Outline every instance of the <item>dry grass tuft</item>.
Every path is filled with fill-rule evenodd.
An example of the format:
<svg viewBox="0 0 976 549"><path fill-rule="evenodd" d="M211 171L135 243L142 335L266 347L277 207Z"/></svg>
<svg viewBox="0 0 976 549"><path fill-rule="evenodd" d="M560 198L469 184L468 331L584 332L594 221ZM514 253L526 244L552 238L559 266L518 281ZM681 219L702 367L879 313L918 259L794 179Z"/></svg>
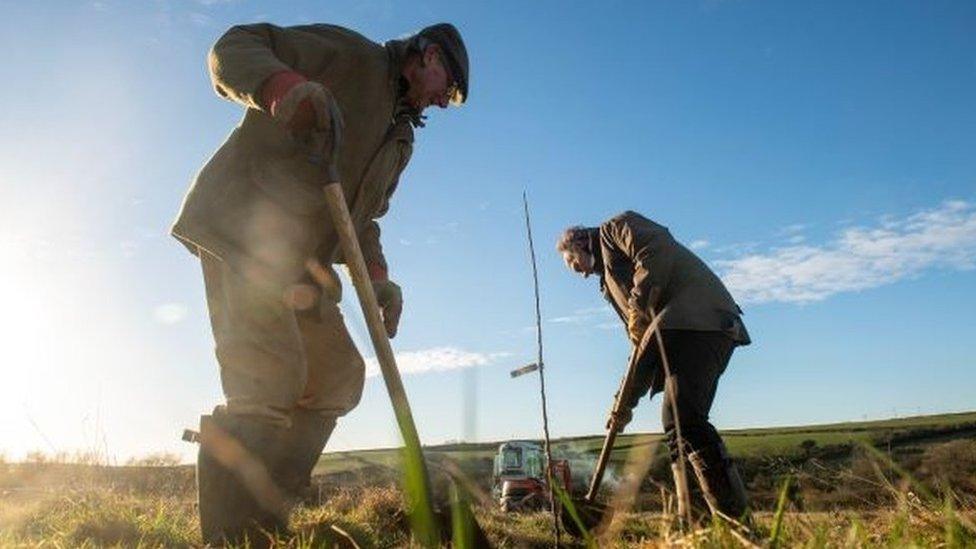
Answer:
<svg viewBox="0 0 976 549"><path fill-rule="evenodd" d="M101 547L188 547L198 542L197 521L191 500L168 497L150 497L122 494L109 490L102 491L88 489L72 491L59 497L47 494L29 497L13 502L5 501L0 519L5 538L0 538L4 545L11 544L29 546L50 545L56 547L78 547L82 546Z"/></svg>
<svg viewBox="0 0 976 549"><path fill-rule="evenodd" d="M601 547L940 547L953 548L976 547L976 442L967 438L899 451L892 447L861 447L830 461L821 450L808 446L803 462L772 457L751 475L752 494L774 493L756 498L758 511L747 528L722 521L703 519L694 529L682 533L668 507L668 486L643 476L660 477L656 470L658 457L650 444L627 461L633 468L622 471L617 512L597 544ZM0 464L0 547L199 547L199 530L193 498L192 467L165 467L165 455L134 466L108 467L103 464L66 464L47 459L30 464ZM403 512L403 497L393 469L373 466L366 475L344 471L332 477L321 477L319 496L301 506L293 516L294 537L278 539L280 548L326 547L334 525L349 533L363 547L402 547L411 545L409 522ZM494 547L552 547L551 519L548 514L502 514L487 501L472 507L475 515ZM564 547L586 547L584 539L563 537ZM481 477L471 477L471 485L485 484Z"/></svg>

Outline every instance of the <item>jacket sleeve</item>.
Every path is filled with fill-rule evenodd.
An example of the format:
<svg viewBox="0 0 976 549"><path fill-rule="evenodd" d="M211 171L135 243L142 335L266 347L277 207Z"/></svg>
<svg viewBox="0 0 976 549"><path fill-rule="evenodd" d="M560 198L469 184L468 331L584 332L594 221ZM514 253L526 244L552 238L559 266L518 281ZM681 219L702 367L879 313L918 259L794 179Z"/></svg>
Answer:
<svg viewBox="0 0 976 549"><path fill-rule="evenodd" d="M412 155L412 146L402 149L395 177L387 189L379 206L369 222L365 224L358 234L365 261L367 265L371 264L380 267L386 272L388 268L380 240L381 231L377 220L385 215L389 209L390 199L398 187L400 178ZM410 132L410 141L412 144L412 130L407 125L405 130Z"/></svg>
<svg viewBox="0 0 976 549"><path fill-rule="evenodd" d="M633 263L633 278L628 303L630 307L646 311L651 291L655 287L665 294L669 283L675 255L675 243L669 231L664 227L648 221L634 214L628 212L608 222L609 232L615 244Z"/></svg>
<svg viewBox="0 0 976 549"><path fill-rule="evenodd" d="M399 176L391 184L384 198L381 206L369 221L358 231L358 236L366 265L374 265L381 268L384 271L388 271L388 266L384 256L380 240L381 230L377 220L386 214L389 208L389 202L391 197L399 183Z"/></svg>
<svg viewBox="0 0 976 549"><path fill-rule="evenodd" d="M378 223L375 219L367 222L358 233L358 236L365 263L372 268L379 268L386 272L388 268L382 248L380 237L381 231Z"/></svg>
<svg viewBox="0 0 976 549"><path fill-rule="evenodd" d="M218 39L209 52L208 65L212 83L218 95L248 107L263 110L260 99L262 86L269 76L279 72L291 70L302 73L302 65L309 64L312 60L302 58L310 51L316 52L316 65L323 65L337 52L328 46L329 42L316 35L313 27L292 27L286 28L266 23L234 26Z"/></svg>

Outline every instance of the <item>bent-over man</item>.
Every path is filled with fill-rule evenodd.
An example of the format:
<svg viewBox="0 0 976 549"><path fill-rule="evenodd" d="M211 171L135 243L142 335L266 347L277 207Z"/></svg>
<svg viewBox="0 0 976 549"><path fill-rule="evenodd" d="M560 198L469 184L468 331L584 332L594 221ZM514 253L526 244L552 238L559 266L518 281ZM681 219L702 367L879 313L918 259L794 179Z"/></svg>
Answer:
<svg viewBox="0 0 976 549"><path fill-rule="evenodd" d="M283 28L268 23L234 26L217 41L209 53L209 72L217 94L244 107L243 118L199 173L186 196L171 232L201 261L225 404L202 418L198 464L199 511L205 543L260 541L264 531L284 531L289 504L303 489L338 419L358 404L364 384L364 362L349 336L338 307L339 287L332 265L342 260L322 189L327 170L309 161L311 157L334 158L390 338L396 334L402 306L400 288L389 279L376 219L384 215L413 149L414 128L423 126L423 109L464 103L468 89L468 56L459 32L449 23L430 26L409 37L379 44L340 26L321 24ZM332 137L341 131L341 146L334 150Z"/></svg>
<svg viewBox="0 0 976 549"><path fill-rule="evenodd" d="M624 323L631 342L637 346L655 314L662 314L659 325L675 389L667 388L661 415L676 480L680 454L677 423L685 444L684 452L692 466L710 509L738 519L746 511L747 499L739 474L709 416L719 378L724 371L736 346L749 344L750 340L741 318L742 312L718 277L692 252L674 239L667 228L628 210L597 227L570 227L563 232L556 246L569 268L585 277L594 274L599 276L602 293ZM616 424L623 426L631 419L631 411L649 389L652 396L666 387L659 348L652 343L638 360L636 383ZM676 405L677 419L668 403L673 398Z"/></svg>

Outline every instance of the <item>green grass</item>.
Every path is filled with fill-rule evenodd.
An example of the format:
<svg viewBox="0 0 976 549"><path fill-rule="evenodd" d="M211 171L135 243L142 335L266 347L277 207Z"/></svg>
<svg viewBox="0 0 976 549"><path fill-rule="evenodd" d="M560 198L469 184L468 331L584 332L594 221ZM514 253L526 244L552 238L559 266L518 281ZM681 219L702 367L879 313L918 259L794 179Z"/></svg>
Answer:
<svg viewBox="0 0 976 549"><path fill-rule="evenodd" d="M819 448L841 445L879 444L891 436L921 429L946 430L945 436L952 438L955 431L976 433L976 412L956 413L860 422L850 422L819 425L754 429L729 430L722 433L730 452L736 457L759 458L766 456L795 457L805 454L800 444L810 440ZM400 452L396 449L377 449L345 452L326 453L316 468L316 474L352 472L371 466L398 468L400 461ZM440 445L424 447L427 458L444 458L459 461L490 461L501 441L485 443ZM557 455L589 455L595 458L603 444L603 435L588 436L554 439L553 448ZM622 463L633 448L646 445L660 445L663 441L661 433L626 433L619 436L611 456L611 467ZM936 432L933 438L940 438Z"/></svg>
<svg viewBox="0 0 976 549"><path fill-rule="evenodd" d="M6 538L0 537L3 546L19 545L34 546L45 544L55 547L80 547L142 546L147 547L188 546L197 542L199 537L195 513L191 501L185 498L123 494L108 489L88 488L81 490L70 490L62 494L4 500L0 505L0 530Z"/></svg>
<svg viewBox="0 0 976 549"><path fill-rule="evenodd" d="M30 504L20 500L14 511L7 503L0 508L0 547L191 547L199 545L195 513L190 499L159 497L149 494L126 494L91 489L59 497L52 495L36 499ZM911 504L867 512L800 513L785 506L782 514L758 513L751 537L757 542L774 539L779 547L976 547L976 532L972 527L976 514L971 507L960 510L954 505ZM281 538L282 547L319 547L335 537L329 527L338 525L364 547L401 547L411 545L408 527L402 517L402 498L395 485L384 488L350 489L334 496L324 503L301 508L293 517L292 526L296 534L293 538ZM612 538L597 536L594 546L608 547L685 546L708 548L745 546L729 525L704 522L687 534L674 529L668 518L656 512L619 512L614 519ZM475 517L495 547L551 547L551 519L544 513L506 515L489 508L475 507ZM584 539L563 537L565 547L586 547ZM775 528L775 538L768 537Z"/></svg>
<svg viewBox="0 0 976 549"><path fill-rule="evenodd" d="M662 510L659 491L667 488L668 479L652 467L632 507L619 510L606 534L598 535L593 544L602 547L672 546L737 547L747 535L761 545L787 547L976 547L976 440L972 437L976 413L828 425L724 432L732 452L750 467L747 482L758 509L751 534L722 523L703 522L691 533L682 533ZM192 467L112 467L58 463L0 464L0 547L193 547L200 543L193 497ZM316 469L319 492L292 515L295 537L283 541L283 547L320 547L335 537L332 525L349 533L362 547L401 547L413 544L398 474L402 454L397 448L325 454ZM446 478L460 473L477 490L487 488L496 443L433 446L424 450L434 475L435 498L447 512L447 535L466 536L468 520L456 502L471 500L475 519L496 547L551 547L552 523L548 514L502 514L488 501L479 503L476 492L458 492ZM556 451L594 457L603 441L600 435L557 440ZM622 435L613 463L620 466L631 449L660 444L660 435L641 433ZM566 547L585 547L585 539L562 539ZM452 524L449 504L453 501L458 511ZM662 460L660 452L647 459ZM788 487L783 479L794 478Z"/></svg>

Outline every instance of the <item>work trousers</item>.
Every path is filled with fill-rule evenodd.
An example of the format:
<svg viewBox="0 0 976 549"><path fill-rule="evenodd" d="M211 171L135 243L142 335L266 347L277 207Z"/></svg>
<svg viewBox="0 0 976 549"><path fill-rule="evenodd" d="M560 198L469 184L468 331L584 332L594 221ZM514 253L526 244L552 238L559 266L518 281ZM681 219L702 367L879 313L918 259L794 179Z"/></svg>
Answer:
<svg viewBox="0 0 976 549"><path fill-rule="evenodd" d="M723 332L679 330L666 330L661 332L665 351L674 383L667 387L659 348L656 343L649 345L638 365L635 389L631 397L631 407L650 389L652 395L663 390L665 394L662 406L662 422L672 459L677 460L679 454L677 432L677 424L687 447L683 450L687 453L722 444L721 438L709 420L709 414L716 392L719 379L728 364L735 346L734 341Z"/></svg>
<svg viewBox="0 0 976 549"><path fill-rule="evenodd" d="M222 386L226 399L226 411L231 414L253 416L285 428L291 428L293 414L308 411L332 418L346 414L359 403L364 383L365 365L348 332L337 303L328 297L320 298L313 312L296 312L285 300L287 285L256 283L211 254L201 250L200 255Z"/></svg>

